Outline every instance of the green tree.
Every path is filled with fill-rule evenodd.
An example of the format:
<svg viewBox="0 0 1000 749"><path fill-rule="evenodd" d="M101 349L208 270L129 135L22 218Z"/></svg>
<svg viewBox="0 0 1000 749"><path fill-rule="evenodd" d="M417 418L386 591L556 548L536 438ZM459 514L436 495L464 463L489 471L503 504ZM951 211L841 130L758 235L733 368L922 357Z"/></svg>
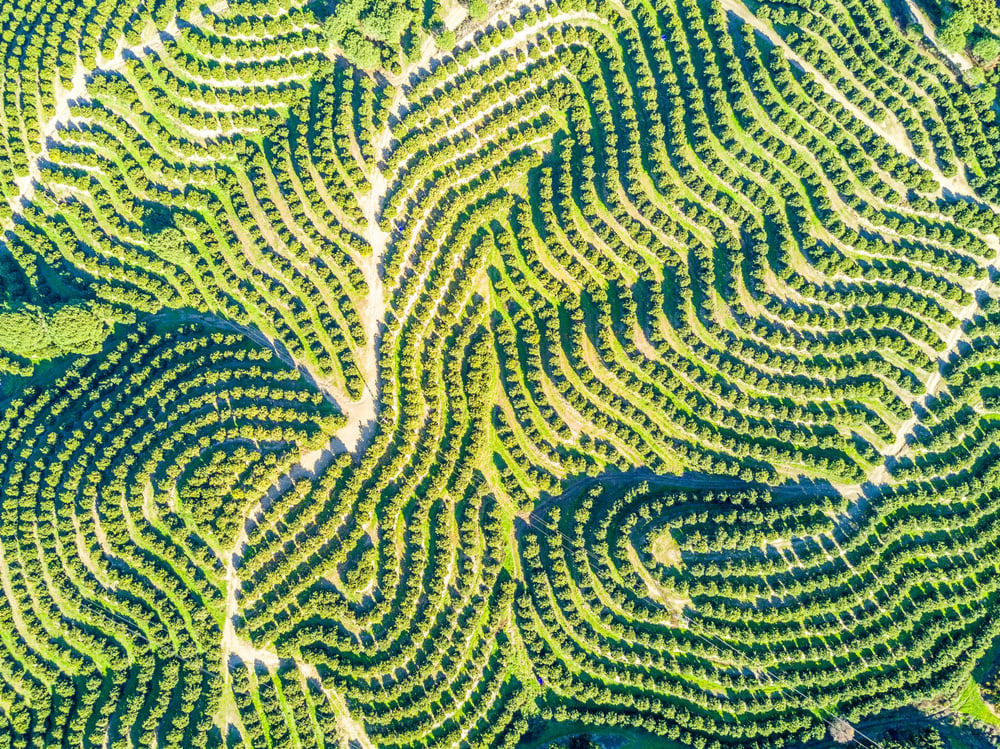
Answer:
<svg viewBox="0 0 1000 749"><path fill-rule="evenodd" d="M47 328L52 341L62 351L78 353L97 353L106 336L107 328L103 320L99 318L89 306L74 304L68 304L56 308L47 321Z"/></svg>
<svg viewBox="0 0 1000 749"><path fill-rule="evenodd" d="M980 35L973 44L972 51L975 56L986 63L994 61L1000 54L1000 38L992 34L987 34Z"/></svg>
<svg viewBox="0 0 1000 749"><path fill-rule="evenodd" d="M92 354L99 350L108 332L107 326L91 305L86 303L72 302L45 309L30 305L0 311L0 350L33 359L46 359L69 353Z"/></svg>
<svg viewBox="0 0 1000 749"><path fill-rule="evenodd" d="M962 50L968 45L968 36L974 25L974 17L970 11L963 9L954 12L947 18L938 30L938 39L943 48L950 52L957 52Z"/></svg>
<svg viewBox="0 0 1000 749"><path fill-rule="evenodd" d="M369 37L393 44L398 44L400 36L412 19L412 14L401 0L373 0L361 13L359 17Z"/></svg>
<svg viewBox="0 0 1000 749"><path fill-rule="evenodd" d="M439 34L436 38L437 45L440 50L445 51L451 50L455 46L456 38L454 31L450 30L446 30Z"/></svg>
<svg viewBox="0 0 1000 749"><path fill-rule="evenodd" d="M150 244L152 251L163 260L180 265L187 257L187 242L181 231L171 225L151 236Z"/></svg>
<svg viewBox="0 0 1000 749"><path fill-rule="evenodd" d="M355 29L349 29L344 35L342 46L343 52L348 59L360 67L367 69L373 69L379 66L381 59L378 47L373 41L365 37Z"/></svg>
<svg viewBox="0 0 1000 749"><path fill-rule="evenodd" d="M488 5L486 0L470 0L468 8L470 17L475 20L481 20L486 18L488 14Z"/></svg>
<svg viewBox="0 0 1000 749"><path fill-rule="evenodd" d="M972 87L982 86L985 82L985 73L981 68L975 67L965 71L963 78L966 84Z"/></svg>

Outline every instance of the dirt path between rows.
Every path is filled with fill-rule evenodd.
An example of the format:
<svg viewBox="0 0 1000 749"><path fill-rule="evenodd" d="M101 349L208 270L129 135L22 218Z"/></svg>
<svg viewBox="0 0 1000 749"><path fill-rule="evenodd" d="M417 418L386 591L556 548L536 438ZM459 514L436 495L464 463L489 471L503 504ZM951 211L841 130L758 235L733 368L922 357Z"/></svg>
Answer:
<svg viewBox="0 0 1000 749"><path fill-rule="evenodd" d="M973 67L971 62L962 54L949 52L942 47L938 40L935 27L919 7L911 0L904 0L912 19L913 17L921 27L924 34L932 43L938 52L961 71L965 71Z"/></svg>
<svg viewBox="0 0 1000 749"><path fill-rule="evenodd" d="M959 344L964 340L963 325L974 317L981 307L975 297L976 292L990 292L996 290L996 285L986 277L975 286L973 301L960 311L957 317L958 325L950 331L943 348L936 357L935 364L939 367L950 359L953 354L957 352ZM919 422L918 416L914 414L898 428L893 445L885 454L885 461L868 475L868 482L874 484L885 484L890 478L887 462L904 453ZM927 381L924 393L910 402L911 408L918 403L925 407L939 394L945 383L938 369L931 374ZM994 261L994 266L1000 261L1000 255Z"/></svg>
<svg viewBox="0 0 1000 749"><path fill-rule="evenodd" d="M917 161L920 165L930 171L939 185L957 195L979 200L961 173L953 177L948 177L943 174L937 164L919 158L900 123L893 116L884 124L877 123L854 104L818 70L795 52L788 45L769 24L756 17L740 0L720 0L723 9L732 13L751 26L771 43L782 50L787 59L806 72L811 73L829 95L835 99L870 129L896 148L902 154Z"/></svg>
<svg viewBox="0 0 1000 749"><path fill-rule="evenodd" d="M876 133L905 155L916 158L912 144L901 128L876 123L854 105L814 67L795 53L774 30L771 26L757 18L740 0L721 0L723 8L735 14L771 42L782 49L787 58L806 71L813 74L827 92ZM918 423L918 418L914 415L902 424L896 431L893 444L885 454L886 461L872 471L867 480L871 484L885 484L890 478L886 462L902 454ZM956 352L962 338L962 326L975 315L980 307L975 299L957 314L957 325L949 332L943 349L937 353L936 364L940 365ZM931 171L935 179L942 187L960 195L976 197L962 176L946 177L935 164L918 160L923 166ZM910 405L924 404L936 397L944 384L940 372L934 371L929 376L924 392L912 400ZM921 23L929 37L933 39L929 22L913 5L911 0L906 0L911 10ZM975 285L972 292L992 292L996 287L987 277ZM948 58L961 68L964 57L952 55ZM995 250L1000 250L996 236L986 238ZM995 267L1000 260L999 255L992 260Z"/></svg>
<svg viewBox="0 0 1000 749"><path fill-rule="evenodd" d="M68 89L64 88L59 80L55 80L54 95L54 111L52 116L42 123L39 129L39 152L30 156L28 164L29 174L13 179L18 188L17 194L9 200L14 215L0 226L0 232L12 228L15 219L34 196L40 179L39 163L48 158L48 142L61 126L67 125L73 118L70 108L71 102L86 99L88 83L98 71L121 71L125 69L127 55L141 58L152 53L164 53L164 38L176 38L180 32L177 20L172 20L163 30L150 26L143 30L140 40L136 45L123 46L110 58L98 57L95 68L87 70L78 57L72 78L72 86ZM228 7L228 0L222 0L211 6L212 12L221 12ZM202 18L200 14L187 20L191 25L197 25Z"/></svg>

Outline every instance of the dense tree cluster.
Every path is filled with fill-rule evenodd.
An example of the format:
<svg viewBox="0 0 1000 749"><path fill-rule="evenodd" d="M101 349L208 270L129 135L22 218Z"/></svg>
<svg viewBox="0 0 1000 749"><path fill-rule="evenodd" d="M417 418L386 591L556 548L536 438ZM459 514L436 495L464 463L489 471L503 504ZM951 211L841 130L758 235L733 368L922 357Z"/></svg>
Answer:
<svg viewBox="0 0 1000 749"><path fill-rule="evenodd" d="M30 389L4 407L2 435L3 505L0 532L9 597L3 611L10 639L4 645L5 738L13 745L96 744L190 747L211 744L213 717L224 684L215 666L224 604L222 549L231 545L232 523L218 511L222 501L228 515L256 499L278 477L277 461L262 457L240 463L246 474L234 481L216 469L215 454L269 455L308 450L342 421L296 373L283 368L269 351L249 346L241 337L186 327L165 334L139 327L96 357L76 357L50 387Z"/></svg>
<svg viewBox="0 0 1000 749"><path fill-rule="evenodd" d="M541 722L642 732L701 749L790 746L828 739L848 744L859 720L969 688L975 664L997 639L1000 323L993 286L1000 243L1000 128L989 98L893 16L899 9L861 0L556 0L528 7L380 0L308 5L298 0L13 2L0 7L0 49L5 53L0 170L0 396L0 746L201 747L514 747ZM877 728L886 746L939 747L938 733ZM991 47L950 17L983 61Z"/></svg>
<svg viewBox="0 0 1000 749"><path fill-rule="evenodd" d="M327 79L319 75L317 22L304 8L275 3L231 8L225 17L209 7L200 8L182 33L165 39L162 51L143 47L150 39L118 41L133 46L115 53L122 64L97 61L85 76L86 92L68 102L71 119L39 157L40 181L16 219L25 225L7 237L6 246L33 292L15 301L39 306L49 316L68 300L93 299L103 320L127 319L130 314L187 308L260 330L283 347L290 358L313 368L327 387L359 399L365 386L358 356L374 333L360 318L355 301L366 293L375 268L362 271L361 263L372 251L360 235L363 215L352 190L365 183L364 164L352 154L353 112L369 90L360 84L357 106L351 98L356 75L339 73L333 101L309 93ZM29 360L67 349L44 342L24 343L0 340L5 370L24 372ZM30 318L11 310L5 330ZM347 121L330 117L344 103ZM86 335L79 318L73 326L81 342ZM161 19L158 11L139 26ZM193 10L176 8L182 18Z"/></svg>

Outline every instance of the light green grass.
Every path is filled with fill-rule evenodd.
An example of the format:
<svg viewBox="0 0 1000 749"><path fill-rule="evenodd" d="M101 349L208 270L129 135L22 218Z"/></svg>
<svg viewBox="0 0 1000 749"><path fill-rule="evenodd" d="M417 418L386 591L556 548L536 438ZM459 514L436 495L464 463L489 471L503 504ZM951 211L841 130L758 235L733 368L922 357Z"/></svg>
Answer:
<svg viewBox="0 0 1000 749"><path fill-rule="evenodd" d="M956 700L957 710L989 725L1000 728L1000 717L990 707L983 698L980 692L978 684L970 678L966 686Z"/></svg>

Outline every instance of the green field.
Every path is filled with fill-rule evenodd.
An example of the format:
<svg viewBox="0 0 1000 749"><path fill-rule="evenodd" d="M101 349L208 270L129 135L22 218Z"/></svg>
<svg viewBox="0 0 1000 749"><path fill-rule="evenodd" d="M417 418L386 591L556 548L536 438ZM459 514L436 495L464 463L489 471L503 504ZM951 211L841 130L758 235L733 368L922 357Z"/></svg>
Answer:
<svg viewBox="0 0 1000 749"><path fill-rule="evenodd" d="M0 749L522 747L709 749L856 745L886 749L996 746L1000 727L992 696L1000 627L1000 14L989 0L2 0L0 21Z"/></svg>

